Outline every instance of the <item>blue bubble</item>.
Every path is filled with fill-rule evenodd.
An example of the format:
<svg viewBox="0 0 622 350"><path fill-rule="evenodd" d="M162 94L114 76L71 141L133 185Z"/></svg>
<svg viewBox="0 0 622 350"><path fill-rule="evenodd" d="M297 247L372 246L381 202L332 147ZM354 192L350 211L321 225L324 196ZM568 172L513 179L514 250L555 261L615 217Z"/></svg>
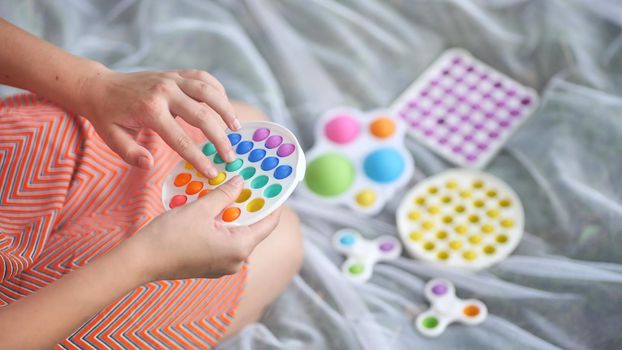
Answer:
<svg viewBox="0 0 622 350"><path fill-rule="evenodd" d="M345 234L339 240L341 244L345 246L349 246L353 245L355 241L355 237L353 235L349 234Z"/></svg>
<svg viewBox="0 0 622 350"><path fill-rule="evenodd" d="M263 149L253 149L249 155L248 160L251 162L257 162L264 158L265 154L266 156L266 151Z"/></svg>
<svg viewBox="0 0 622 350"><path fill-rule="evenodd" d="M268 171L274 169L279 163L279 159L275 157L268 157L264 159L261 164L261 169L265 171Z"/></svg>
<svg viewBox="0 0 622 350"><path fill-rule="evenodd" d="M236 152L239 154L245 154L249 152L253 147L253 143L250 141L243 141L239 143L236 149Z"/></svg>
<svg viewBox="0 0 622 350"><path fill-rule="evenodd" d="M227 135L230 141L232 146L236 145L241 139L241 135L237 133L232 133Z"/></svg>
<svg viewBox="0 0 622 350"><path fill-rule="evenodd" d="M403 157L394 148L382 148L373 152L366 156L363 167L366 175L373 180L380 183L388 183L397 180L403 172L405 165Z"/></svg>
<svg viewBox="0 0 622 350"><path fill-rule="evenodd" d="M287 165L282 165L277 167L274 173L274 177L277 179L283 179L289 176L292 172L292 167Z"/></svg>

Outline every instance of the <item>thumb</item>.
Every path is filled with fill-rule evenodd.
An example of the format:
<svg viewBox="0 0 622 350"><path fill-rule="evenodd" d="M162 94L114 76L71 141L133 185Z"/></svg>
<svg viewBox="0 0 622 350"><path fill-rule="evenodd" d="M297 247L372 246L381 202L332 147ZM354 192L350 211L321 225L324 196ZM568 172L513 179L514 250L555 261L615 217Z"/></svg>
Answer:
<svg viewBox="0 0 622 350"><path fill-rule="evenodd" d="M236 175L224 184L218 187L202 198L197 201L208 207L207 212L211 215L215 216L237 199L242 189L242 185L243 181L240 175Z"/></svg>
<svg viewBox="0 0 622 350"><path fill-rule="evenodd" d="M150 152L145 148L137 143L128 132L118 127L112 127L109 132L105 132L102 138L110 148L122 158L128 164L148 170L153 166L153 158Z"/></svg>

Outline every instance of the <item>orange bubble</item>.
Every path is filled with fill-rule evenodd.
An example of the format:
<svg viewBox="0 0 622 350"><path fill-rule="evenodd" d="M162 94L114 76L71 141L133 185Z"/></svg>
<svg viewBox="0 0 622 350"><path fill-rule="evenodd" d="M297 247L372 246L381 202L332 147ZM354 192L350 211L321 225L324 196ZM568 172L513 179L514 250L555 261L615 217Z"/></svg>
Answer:
<svg viewBox="0 0 622 350"><path fill-rule="evenodd" d="M197 181L191 181L186 188L185 192L190 195L193 195L199 192L203 187L203 182Z"/></svg>
<svg viewBox="0 0 622 350"><path fill-rule="evenodd" d="M480 312L480 308L475 305L467 305L469 306L465 307L463 311L466 316L473 317L477 316Z"/></svg>
<svg viewBox="0 0 622 350"><path fill-rule="evenodd" d="M230 222L236 220L239 216L241 212L240 208L234 207L229 207L223 211L222 217L223 221L228 222Z"/></svg>
<svg viewBox="0 0 622 350"><path fill-rule="evenodd" d="M174 185L178 187L181 187L185 185L190 181L192 177L191 174L187 173L181 173L177 175L174 180Z"/></svg>
<svg viewBox="0 0 622 350"><path fill-rule="evenodd" d="M377 117L370 125L370 130L373 135L379 138L386 138L391 136L395 131L396 126L394 122L391 118L387 117Z"/></svg>
<svg viewBox="0 0 622 350"><path fill-rule="evenodd" d="M203 197L212 191L208 189L205 189L203 190L199 193L198 198L202 198Z"/></svg>

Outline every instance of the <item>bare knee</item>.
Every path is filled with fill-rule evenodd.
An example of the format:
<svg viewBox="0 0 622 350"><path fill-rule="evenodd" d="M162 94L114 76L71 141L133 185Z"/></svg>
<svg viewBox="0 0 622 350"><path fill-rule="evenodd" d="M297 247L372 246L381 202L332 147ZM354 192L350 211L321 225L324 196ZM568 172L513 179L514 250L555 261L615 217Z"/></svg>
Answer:
<svg viewBox="0 0 622 350"><path fill-rule="evenodd" d="M261 110L254 106L243 102L237 101L233 101L232 104L236 114L241 121L265 121L270 120Z"/></svg>

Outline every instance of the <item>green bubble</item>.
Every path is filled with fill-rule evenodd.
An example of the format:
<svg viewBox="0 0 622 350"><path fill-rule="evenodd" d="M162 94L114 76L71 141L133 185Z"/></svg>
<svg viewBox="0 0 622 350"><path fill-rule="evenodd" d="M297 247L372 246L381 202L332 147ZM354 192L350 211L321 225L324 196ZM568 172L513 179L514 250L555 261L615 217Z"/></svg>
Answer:
<svg viewBox="0 0 622 350"><path fill-rule="evenodd" d="M210 143L208 143L204 145L202 150L205 155L209 156L213 155L216 151L214 144Z"/></svg>
<svg viewBox="0 0 622 350"><path fill-rule="evenodd" d="M278 184L273 184L271 185L265 189L264 194L265 197L267 198L271 198L275 197L281 192L282 188L282 186Z"/></svg>
<svg viewBox="0 0 622 350"><path fill-rule="evenodd" d="M257 177L251 182L251 186L253 189L257 189L263 187L268 182L269 178L265 175L262 175Z"/></svg>
<svg viewBox="0 0 622 350"><path fill-rule="evenodd" d="M243 163L242 159L237 159L234 161L229 163L225 166L225 170L229 171L227 172L232 172L238 170L243 164Z"/></svg>
<svg viewBox="0 0 622 350"><path fill-rule="evenodd" d="M219 154L216 154L213 159L214 164L219 164L224 163L224 161Z"/></svg>
<svg viewBox="0 0 622 350"><path fill-rule="evenodd" d="M355 177L355 170L350 160L340 154L332 153L327 153L311 161L308 165L305 178L305 181L310 190L319 195L327 197L333 197L344 193L353 184Z"/></svg>
<svg viewBox="0 0 622 350"><path fill-rule="evenodd" d="M247 180L254 176L256 172L256 169L253 167L248 167L240 171L239 175L243 177L244 180Z"/></svg>
<svg viewBox="0 0 622 350"><path fill-rule="evenodd" d="M348 268L349 272L355 275L362 273L364 271L364 267L362 264L356 263L358 264L354 264Z"/></svg>
<svg viewBox="0 0 622 350"><path fill-rule="evenodd" d="M429 316L424 319L423 318L422 325L425 327L431 329L431 328L435 328L438 324L438 320L437 318L432 316Z"/></svg>

